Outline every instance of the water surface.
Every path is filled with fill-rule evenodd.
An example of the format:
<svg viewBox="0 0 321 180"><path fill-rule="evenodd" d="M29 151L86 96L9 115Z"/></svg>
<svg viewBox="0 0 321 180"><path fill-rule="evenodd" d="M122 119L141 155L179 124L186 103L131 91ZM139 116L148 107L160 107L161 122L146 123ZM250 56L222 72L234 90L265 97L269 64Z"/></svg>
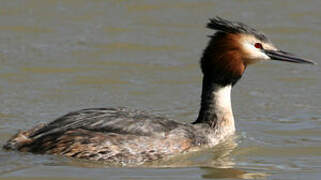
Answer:
<svg viewBox="0 0 321 180"><path fill-rule="evenodd" d="M201 79L198 61L212 31L205 29L205 23L212 17L216 15L250 24L263 31L272 39L276 46L314 60L320 64L321 30L321 2L317 0L301 1L297 0L247 1L229 1L164 0L160 1L92 0L70 0L66 1L54 0L1 0L0 5L0 139L1 145L19 129L29 128L38 123L50 121L68 112L89 107L126 106L136 109L142 109L184 122L190 122L195 119L199 108ZM251 179L256 178L279 179L318 179L321 175L321 107L321 75L320 66L312 66L273 62L258 64L248 68L243 78L234 88L232 94L233 108L237 124L236 139L231 139L215 148L179 157L160 168L151 167L131 168L111 168L99 163L87 162L52 156L34 155L26 153L8 152L0 150L0 175L1 179L133 179L137 180L150 179L209 179L238 178Z"/></svg>

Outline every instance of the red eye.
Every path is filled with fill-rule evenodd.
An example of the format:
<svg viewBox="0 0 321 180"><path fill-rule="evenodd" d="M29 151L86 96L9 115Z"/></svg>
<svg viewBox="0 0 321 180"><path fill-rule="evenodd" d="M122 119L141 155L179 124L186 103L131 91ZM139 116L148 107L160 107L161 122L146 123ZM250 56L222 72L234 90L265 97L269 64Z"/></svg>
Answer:
<svg viewBox="0 0 321 180"><path fill-rule="evenodd" d="M263 49L263 47L261 43L255 43L254 46L259 49Z"/></svg>

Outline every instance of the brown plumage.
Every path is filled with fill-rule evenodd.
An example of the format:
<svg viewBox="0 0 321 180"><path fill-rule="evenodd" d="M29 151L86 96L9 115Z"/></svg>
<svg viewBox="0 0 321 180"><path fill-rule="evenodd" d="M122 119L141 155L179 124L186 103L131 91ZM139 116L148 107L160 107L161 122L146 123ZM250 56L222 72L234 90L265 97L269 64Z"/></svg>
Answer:
<svg viewBox="0 0 321 180"><path fill-rule="evenodd" d="M217 82L230 84L229 80L235 79L236 82L242 75L245 70L246 64L244 64L241 51L243 51L239 42L240 36L239 34L232 34L221 32L217 32L211 39L208 45L203 54L201 61L201 68L203 73L206 74L212 78L216 78Z"/></svg>

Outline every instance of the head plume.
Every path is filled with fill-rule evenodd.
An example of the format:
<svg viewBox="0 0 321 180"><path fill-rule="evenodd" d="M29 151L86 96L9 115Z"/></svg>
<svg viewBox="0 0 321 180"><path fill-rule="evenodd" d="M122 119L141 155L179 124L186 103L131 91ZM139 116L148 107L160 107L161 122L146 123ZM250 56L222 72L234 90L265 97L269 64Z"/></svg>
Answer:
<svg viewBox="0 0 321 180"><path fill-rule="evenodd" d="M241 33L246 34L250 34L254 36L258 39L262 41L267 42L268 40L268 38L262 33L253 28L250 27L243 23L239 22L235 22L224 19L217 16L213 18L212 18L208 24L207 23L207 28L221 32L236 34Z"/></svg>

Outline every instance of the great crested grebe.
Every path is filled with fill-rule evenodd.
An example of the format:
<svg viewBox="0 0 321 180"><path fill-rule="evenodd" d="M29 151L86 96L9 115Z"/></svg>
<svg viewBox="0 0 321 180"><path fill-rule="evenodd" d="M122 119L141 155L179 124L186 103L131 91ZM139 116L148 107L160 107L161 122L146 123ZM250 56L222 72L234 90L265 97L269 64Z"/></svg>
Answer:
<svg viewBox="0 0 321 180"><path fill-rule="evenodd" d="M5 149L44 154L52 154L89 160L102 161L124 165L136 165L170 156L178 153L187 152L198 147L212 147L225 138L233 134L235 129L230 97L231 89L241 77L247 66L260 61L277 60L298 63L314 64L312 61L296 57L289 53L277 49L267 38L264 34L240 22L232 22L215 16L207 25L208 29L216 30L204 52L200 62L203 78L201 105L198 117L193 123L187 124L148 114L138 111L130 111L125 108L99 108L85 109L69 113L47 124L41 124L29 130L17 132L4 146Z"/></svg>

